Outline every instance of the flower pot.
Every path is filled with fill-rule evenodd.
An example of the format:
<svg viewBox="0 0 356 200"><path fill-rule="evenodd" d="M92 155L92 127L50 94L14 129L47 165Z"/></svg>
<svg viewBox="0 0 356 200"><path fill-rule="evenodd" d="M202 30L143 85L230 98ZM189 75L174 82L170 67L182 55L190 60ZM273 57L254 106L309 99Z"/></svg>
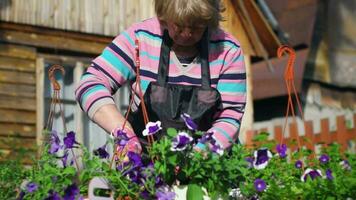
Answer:
<svg viewBox="0 0 356 200"><path fill-rule="evenodd" d="M110 197L96 196L93 191L97 189L110 190L110 188L107 183L107 180L103 178L98 177L94 177L89 183L88 195L88 199L93 200L114 200L114 195L112 191Z"/></svg>
<svg viewBox="0 0 356 200"><path fill-rule="evenodd" d="M182 185L178 186L174 186L173 189L173 193L174 191L176 195L175 200L178 200L187 199L187 192L188 186L186 185ZM201 188L203 189L204 197L203 195L203 200L208 200L212 199L206 194L208 194L206 189L205 188ZM222 200L222 198L218 198L218 200Z"/></svg>

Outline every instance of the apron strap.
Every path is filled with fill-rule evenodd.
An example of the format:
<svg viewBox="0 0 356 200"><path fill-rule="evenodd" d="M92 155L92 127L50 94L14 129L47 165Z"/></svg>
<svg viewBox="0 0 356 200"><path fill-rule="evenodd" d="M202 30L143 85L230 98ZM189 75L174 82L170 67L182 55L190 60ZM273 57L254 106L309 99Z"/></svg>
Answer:
<svg viewBox="0 0 356 200"><path fill-rule="evenodd" d="M201 62L201 66L202 86L203 89L209 89L211 88L210 75L209 60L208 62L209 56L209 42L208 29L206 29L203 35L199 47L200 45L200 52Z"/></svg>
<svg viewBox="0 0 356 200"><path fill-rule="evenodd" d="M159 85L164 87L168 81L169 62L170 58L170 53L171 47L173 43L172 39L169 36L168 31L169 30L165 29L163 34L162 41L160 57L159 61L159 65L157 81ZM210 89L211 87L210 83L210 79L209 60L208 62L209 54L209 42L208 29L206 29L199 44L199 48L201 64L202 69L201 70L202 84L202 88L205 89Z"/></svg>
<svg viewBox="0 0 356 200"><path fill-rule="evenodd" d="M172 39L169 36L168 31L169 30L165 29L163 34L162 41L160 57L159 64L158 74L157 81L160 86L165 86L168 81L169 62L170 56L170 48L173 43Z"/></svg>

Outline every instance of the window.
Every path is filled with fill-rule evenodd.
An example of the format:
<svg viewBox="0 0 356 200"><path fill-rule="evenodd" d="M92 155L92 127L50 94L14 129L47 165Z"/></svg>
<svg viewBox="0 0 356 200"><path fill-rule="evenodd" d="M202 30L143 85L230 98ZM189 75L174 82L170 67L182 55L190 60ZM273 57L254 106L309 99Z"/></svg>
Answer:
<svg viewBox="0 0 356 200"><path fill-rule="evenodd" d="M43 76L43 117L42 123L44 127L47 123L50 105L53 91L51 83L48 76L48 71L51 66L55 64L59 64L63 66L65 70L65 75L63 76L59 71L55 73L56 80L57 80L61 87L60 96L63 107L65 122L68 131L74 130L77 134L78 141L88 147L89 151L91 151L96 148L105 144L108 136L103 129L91 121L88 117L80 108L75 99L74 93L76 86L79 81L82 74L85 70L85 67L89 66L90 59L85 60L84 62L77 58L71 57L65 59L63 63L63 56L53 56L43 55L42 64L44 71L40 76ZM129 103L129 91L128 87L124 87L116 94L114 98L116 102L121 102L117 104L119 109L125 113ZM59 107L57 106L53 122L53 129L59 131L63 137L64 129L62 119L59 111Z"/></svg>

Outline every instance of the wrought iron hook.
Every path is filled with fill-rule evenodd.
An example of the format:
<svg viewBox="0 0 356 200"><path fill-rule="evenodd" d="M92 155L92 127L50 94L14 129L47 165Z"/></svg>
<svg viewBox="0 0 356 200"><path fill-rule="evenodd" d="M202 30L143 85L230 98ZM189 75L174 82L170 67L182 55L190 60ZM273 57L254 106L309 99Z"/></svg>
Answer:
<svg viewBox="0 0 356 200"><path fill-rule="evenodd" d="M54 65L50 67L49 72L49 78L52 84L53 88L55 91L59 91L61 89L60 85L56 79L54 74L56 70L60 70L63 76L64 76L65 72L64 67L60 65Z"/></svg>

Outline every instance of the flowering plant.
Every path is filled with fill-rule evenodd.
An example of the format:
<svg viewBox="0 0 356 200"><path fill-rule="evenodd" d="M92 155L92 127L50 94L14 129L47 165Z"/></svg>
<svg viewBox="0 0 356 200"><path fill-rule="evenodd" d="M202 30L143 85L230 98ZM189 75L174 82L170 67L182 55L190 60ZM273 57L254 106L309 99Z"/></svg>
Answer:
<svg viewBox="0 0 356 200"><path fill-rule="evenodd" d="M268 133L261 133L255 140L259 141L260 145L254 152L253 157L252 155L246 159L249 163L249 170L244 171L243 176L247 178L239 184L239 188L240 196L251 197L256 197L260 199L346 199L355 197L356 185L356 174L355 170L356 164L356 159L355 154L350 153L340 154L339 144L332 144L324 147L321 151L320 155L315 155L311 150L300 149L291 153L290 156L287 156L288 145L282 144L277 144L274 142L266 142L268 137ZM269 149L274 149L270 147L275 147L273 156Z"/></svg>
<svg viewBox="0 0 356 200"><path fill-rule="evenodd" d="M327 146L322 150L320 155L316 156L311 151L302 149L286 154L291 144L278 144L274 142L268 142L266 133L259 134L255 139L259 144L256 148L250 149L238 144L232 144L231 148L223 151L213 138L212 133L196 131L192 128L187 131L180 131L173 129L167 129L167 135L156 142L148 150L148 154L140 154L128 151L124 156L116 155L115 167L110 167L111 160L106 148L111 143L116 143L118 148L123 152L127 150L126 145L129 139L123 131L117 131L117 139L110 141L94 151L94 153L88 152L86 148L76 142L74 132L67 133L62 141L56 131L48 132L48 144L43 148L41 156L31 168L25 168L11 161L1 163L0 184L1 182L0 199L36 199L82 199L87 197L89 181L95 177L101 177L105 179L111 191L97 191L98 195L109 196L114 193L115 199L173 199L177 196L172 188L177 185L188 185L186 199L201 199L205 195L213 199L345 199L354 197L356 189L356 159L353 153L340 154L339 147L335 144ZM148 135L160 129L155 123L156 128L148 127Z"/></svg>

